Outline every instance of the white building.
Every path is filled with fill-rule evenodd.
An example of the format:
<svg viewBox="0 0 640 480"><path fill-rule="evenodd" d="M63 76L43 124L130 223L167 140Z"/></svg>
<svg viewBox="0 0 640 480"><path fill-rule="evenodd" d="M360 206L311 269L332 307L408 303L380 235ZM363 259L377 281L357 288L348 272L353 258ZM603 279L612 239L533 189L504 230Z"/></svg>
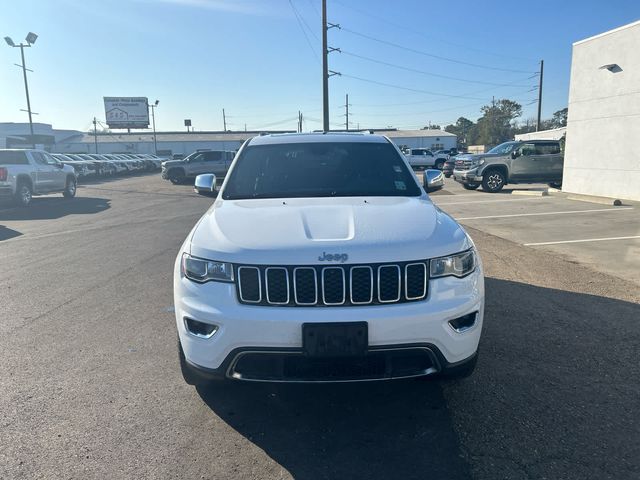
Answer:
<svg viewBox="0 0 640 480"><path fill-rule="evenodd" d="M449 149L457 147L457 135L441 130L436 130L428 129L426 130L391 130L387 131L381 130L373 130L377 133L388 136L397 146L405 146L411 148L427 148L433 151L444 149Z"/></svg>
<svg viewBox="0 0 640 480"><path fill-rule="evenodd" d="M563 191L574 193L640 201L640 20L633 23L578 42L574 43L569 97L567 133L564 162Z"/></svg>
<svg viewBox="0 0 640 480"><path fill-rule="evenodd" d="M555 129L545 130L515 135L515 141L541 140L560 140L566 133L567 127L561 127Z"/></svg>

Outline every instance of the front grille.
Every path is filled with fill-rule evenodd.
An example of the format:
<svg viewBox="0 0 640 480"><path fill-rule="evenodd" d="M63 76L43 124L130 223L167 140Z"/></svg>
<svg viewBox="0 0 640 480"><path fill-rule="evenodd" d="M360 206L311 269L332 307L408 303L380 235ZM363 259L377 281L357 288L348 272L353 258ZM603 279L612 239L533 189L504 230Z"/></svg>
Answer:
<svg viewBox="0 0 640 480"><path fill-rule="evenodd" d="M473 160L456 160L455 163L455 169L460 170L468 170L476 166Z"/></svg>
<svg viewBox="0 0 640 480"><path fill-rule="evenodd" d="M240 302L245 304L279 306L349 306L397 303L424 300L428 292L428 261L423 261L386 264L326 266L277 266L247 265L236 267L237 293Z"/></svg>

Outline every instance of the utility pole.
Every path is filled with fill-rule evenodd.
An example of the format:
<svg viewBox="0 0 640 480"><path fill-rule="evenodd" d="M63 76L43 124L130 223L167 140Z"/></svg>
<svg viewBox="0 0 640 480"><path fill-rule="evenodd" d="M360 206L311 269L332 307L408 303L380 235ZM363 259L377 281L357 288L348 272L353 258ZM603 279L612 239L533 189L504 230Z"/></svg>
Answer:
<svg viewBox="0 0 640 480"><path fill-rule="evenodd" d="M326 0L322 0L322 55L323 77L323 129L325 132L329 131L329 116L328 81L329 77L328 66L327 29L328 31L327 22Z"/></svg>
<svg viewBox="0 0 640 480"><path fill-rule="evenodd" d="M350 95L346 94L345 107L346 112L345 115L346 120L345 121L346 131L349 131L349 96Z"/></svg>
<svg viewBox="0 0 640 480"><path fill-rule="evenodd" d="M302 115L300 109L298 112L298 121L297 132L300 133L302 132Z"/></svg>
<svg viewBox="0 0 640 480"><path fill-rule="evenodd" d="M223 131L226 132L227 130L226 123L226 119L225 110L223 107L222 111L223 117Z"/></svg>
<svg viewBox="0 0 640 480"><path fill-rule="evenodd" d="M97 132L97 120L95 116L93 120L94 130L94 139L95 149L95 153L98 154Z"/></svg>
<svg viewBox="0 0 640 480"><path fill-rule="evenodd" d="M541 126L541 116L542 98L543 78L544 60L541 60L540 63L539 89L538 92L538 103L537 120L536 131L539 131Z"/></svg>

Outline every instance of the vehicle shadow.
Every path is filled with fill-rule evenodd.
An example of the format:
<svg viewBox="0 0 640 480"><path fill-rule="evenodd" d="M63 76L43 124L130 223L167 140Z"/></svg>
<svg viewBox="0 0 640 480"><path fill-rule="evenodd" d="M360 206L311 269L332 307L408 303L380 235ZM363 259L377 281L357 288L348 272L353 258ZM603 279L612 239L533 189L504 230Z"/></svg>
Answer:
<svg viewBox="0 0 640 480"><path fill-rule="evenodd" d="M439 383L435 381L403 380L399 381L345 384L297 384L228 383L197 389L200 396L221 419L263 450L296 479L407 479L420 478L456 480L470 478L467 466L460 457L457 441Z"/></svg>
<svg viewBox="0 0 640 480"><path fill-rule="evenodd" d="M17 237L18 236L22 235L22 233L15 230L9 228L3 225L0 225L0 241L1 241ZM1 211L0 215L2 215Z"/></svg>
<svg viewBox="0 0 640 480"><path fill-rule="evenodd" d="M10 221L55 219L74 214L93 214L101 212L110 208L110 199L87 197L77 197L72 199L68 199L61 197L33 197L32 204L28 207L16 207L5 210L0 210L0 220Z"/></svg>

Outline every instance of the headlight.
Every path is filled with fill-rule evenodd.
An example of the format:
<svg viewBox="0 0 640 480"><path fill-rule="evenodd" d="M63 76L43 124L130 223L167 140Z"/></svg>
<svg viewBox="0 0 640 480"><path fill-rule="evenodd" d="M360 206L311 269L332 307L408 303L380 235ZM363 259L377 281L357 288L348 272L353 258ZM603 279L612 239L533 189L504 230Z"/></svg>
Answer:
<svg viewBox="0 0 640 480"><path fill-rule="evenodd" d="M448 276L455 276L459 278L463 277L473 272L476 266L476 256L475 251L473 249L450 256L432 259L430 262L430 276L433 278Z"/></svg>
<svg viewBox="0 0 640 480"><path fill-rule="evenodd" d="M201 282L214 281L233 282L234 280L232 263L213 261L199 258L191 256L187 253L183 253L181 265L182 274L187 278L193 281L203 283Z"/></svg>

